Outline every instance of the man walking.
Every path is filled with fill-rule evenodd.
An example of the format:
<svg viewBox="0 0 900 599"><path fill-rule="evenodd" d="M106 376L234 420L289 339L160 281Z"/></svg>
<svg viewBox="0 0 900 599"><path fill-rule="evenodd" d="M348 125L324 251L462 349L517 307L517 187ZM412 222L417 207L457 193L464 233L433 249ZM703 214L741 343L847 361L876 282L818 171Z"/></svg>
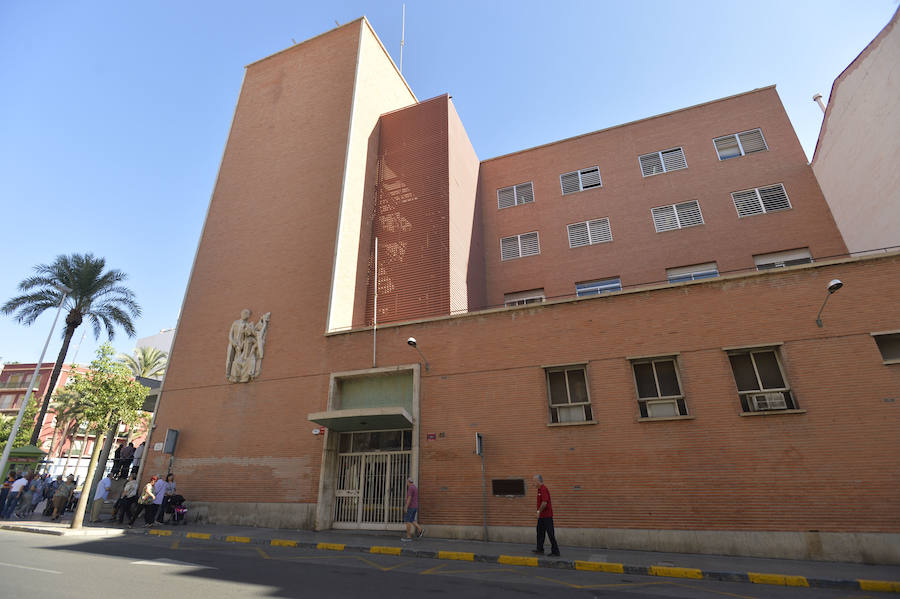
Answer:
<svg viewBox="0 0 900 599"><path fill-rule="evenodd" d="M531 552L543 555L545 535L549 536L551 547L551 551L550 556L560 556L559 548L556 541L553 520L553 516L552 505L549 491L543 482L542 476L538 474L533 477L534 486L537 490L537 509L536 513L537 521L536 529L537 543L536 548Z"/></svg>
<svg viewBox="0 0 900 599"><path fill-rule="evenodd" d="M407 489L405 507L406 511L404 518L407 533L406 537L402 537L400 541L409 542L413 540L412 532L415 527L417 538L422 537L425 532L424 528L419 525L417 521L418 501L418 490L412 478L408 478L406 483Z"/></svg>

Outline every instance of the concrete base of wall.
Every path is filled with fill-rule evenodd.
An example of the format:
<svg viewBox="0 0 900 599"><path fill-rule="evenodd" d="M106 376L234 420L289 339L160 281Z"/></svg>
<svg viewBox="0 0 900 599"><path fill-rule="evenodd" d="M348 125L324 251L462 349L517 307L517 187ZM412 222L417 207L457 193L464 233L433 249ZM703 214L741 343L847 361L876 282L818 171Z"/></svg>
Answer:
<svg viewBox="0 0 900 599"><path fill-rule="evenodd" d="M562 545L611 549L742 556L753 557L900 565L900 534L882 533L783 532L767 531L708 531L556 528L557 540ZM535 529L528 527L488 527L489 541L535 544ZM483 527L474 526L430 525L426 523L430 537L483 540Z"/></svg>
<svg viewBox="0 0 900 599"><path fill-rule="evenodd" d="M190 502L189 520L222 525L251 526L267 528L298 529L305 529L312 530L315 524L316 504L290 503L248 503L226 502Z"/></svg>

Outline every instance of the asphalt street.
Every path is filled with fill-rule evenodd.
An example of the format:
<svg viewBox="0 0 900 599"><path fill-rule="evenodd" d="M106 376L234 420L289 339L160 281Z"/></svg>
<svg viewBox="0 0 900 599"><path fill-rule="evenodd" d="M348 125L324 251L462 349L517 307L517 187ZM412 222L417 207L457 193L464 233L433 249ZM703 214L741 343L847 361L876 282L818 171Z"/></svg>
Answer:
<svg viewBox="0 0 900 599"><path fill-rule="evenodd" d="M355 598L463 597L468 598L555 597L650 599L666 598L717 599L797 598L866 599L891 595L853 591L764 586L703 580L665 580L659 578L567 570L558 570L381 555L334 553L293 548L132 535L102 539L79 539L0 530L0 578L3 598L122 596L131 598L188 597L322 597Z"/></svg>

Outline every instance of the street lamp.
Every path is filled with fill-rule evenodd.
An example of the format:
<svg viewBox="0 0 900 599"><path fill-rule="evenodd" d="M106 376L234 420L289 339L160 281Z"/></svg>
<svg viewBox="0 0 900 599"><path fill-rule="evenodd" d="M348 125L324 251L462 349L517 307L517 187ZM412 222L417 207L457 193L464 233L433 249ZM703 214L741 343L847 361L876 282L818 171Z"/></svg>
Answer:
<svg viewBox="0 0 900 599"><path fill-rule="evenodd" d="M835 280L830 281L827 289L827 294L819 311L817 315L816 323L818 327L822 328L823 324L821 316L829 297L842 287L843 285L842 281L838 279L833 279Z"/></svg>
<svg viewBox="0 0 900 599"><path fill-rule="evenodd" d="M17 433L24 415L25 410L32 395L35 384L48 346L65 301L72 289L60 283L58 283L53 286L63 294L60 301L57 312L39 359L36 365L28 387L27 392L20 406L17 417L14 423L2 455L0 459L0 473L5 472L6 465ZM36 425L41 426L42 422Z"/></svg>
<svg viewBox="0 0 900 599"><path fill-rule="evenodd" d="M427 359L421 351L417 346L417 341L413 336L407 339L407 344L414 348L424 360L426 372L430 371L429 365Z"/></svg>

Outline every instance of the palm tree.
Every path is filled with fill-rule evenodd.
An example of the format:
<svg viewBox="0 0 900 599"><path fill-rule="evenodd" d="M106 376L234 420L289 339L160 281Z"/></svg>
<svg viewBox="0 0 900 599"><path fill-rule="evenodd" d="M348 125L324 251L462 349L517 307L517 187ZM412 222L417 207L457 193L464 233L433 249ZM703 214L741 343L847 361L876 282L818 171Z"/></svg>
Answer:
<svg viewBox="0 0 900 599"><path fill-rule="evenodd" d="M128 366L134 376L159 380L164 376L167 366L167 353L160 350L154 347L144 346L135 349L133 357L125 354L119 354L118 360Z"/></svg>
<svg viewBox="0 0 900 599"><path fill-rule="evenodd" d="M31 445L37 445L44 418L70 343L76 329L86 317L91 323L95 339L99 338L102 329L106 330L109 339L113 340L116 325L121 326L131 338L135 333L132 318L140 317L141 311L131 290L120 284L128 278L124 272L115 269L105 270L105 259L88 254L59 255L52 264L40 264L34 267L35 275L20 282L18 290L26 292L7 301L0 309L6 315L15 313L16 322L29 326L47 309L55 308L61 301L62 295L55 285L62 284L72 289L64 304L67 309L66 326L63 332L63 342L50 379L31 438Z"/></svg>

